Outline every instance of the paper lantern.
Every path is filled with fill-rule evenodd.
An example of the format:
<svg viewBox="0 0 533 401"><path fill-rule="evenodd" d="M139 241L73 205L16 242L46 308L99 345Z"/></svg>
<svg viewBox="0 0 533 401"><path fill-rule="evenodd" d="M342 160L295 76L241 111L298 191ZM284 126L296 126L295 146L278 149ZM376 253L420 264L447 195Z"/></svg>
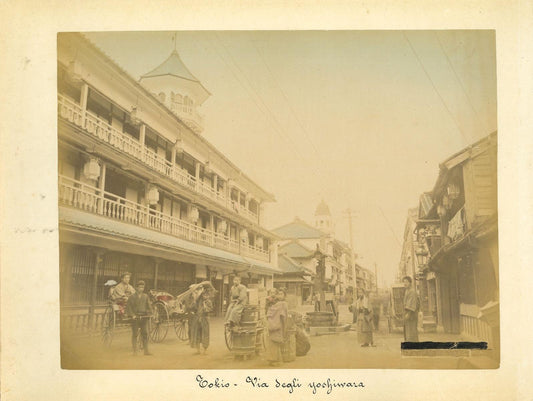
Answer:
<svg viewBox="0 0 533 401"><path fill-rule="evenodd" d="M147 200L150 205L155 205L158 203L159 199L159 192L157 188L155 187L151 187L148 192L147 195Z"/></svg>
<svg viewBox="0 0 533 401"><path fill-rule="evenodd" d="M192 207L190 211L189 217L191 221L191 222L195 223L198 221L199 217L199 211L197 207Z"/></svg>
<svg viewBox="0 0 533 401"><path fill-rule="evenodd" d="M227 231L227 222L224 220L223 220L219 222L217 228L218 228L218 232L222 233L226 233Z"/></svg>
<svg viewBox="0 0 533 401"><path fill-rule="evenodd" d="M86 178L90 180L97 180L100 176L100 166L96 159L94 158L90 158L90 160L86 162L83 169L83 173Z"/></svg>

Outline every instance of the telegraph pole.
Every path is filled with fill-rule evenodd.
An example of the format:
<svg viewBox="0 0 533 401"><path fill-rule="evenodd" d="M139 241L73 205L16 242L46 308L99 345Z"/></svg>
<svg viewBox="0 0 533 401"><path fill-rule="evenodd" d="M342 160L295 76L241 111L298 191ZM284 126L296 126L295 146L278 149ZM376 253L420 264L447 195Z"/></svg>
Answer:
<svg viewBox="0 0 533 401"><path fill-rule="evenodd" d="M350 209L352 208L349 208L344 211L344 212L347 217L348 217L349 225L350 246L353 252L354 247L353 244L353 227L352 220L354 216L354 215L351 214L355 212Z"/></svg>

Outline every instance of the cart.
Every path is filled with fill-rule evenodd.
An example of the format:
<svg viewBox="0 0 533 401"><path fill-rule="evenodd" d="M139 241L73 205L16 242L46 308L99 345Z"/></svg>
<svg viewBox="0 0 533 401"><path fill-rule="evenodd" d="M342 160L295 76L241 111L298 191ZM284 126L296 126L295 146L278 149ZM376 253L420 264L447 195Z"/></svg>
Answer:
<svg viewBox="0 0 533 401"><path fill-rule="evenodd" d="M393 284L391 289L389 306L388 309L388 328L390 334L398 328L403 329L404 323L404 301L405 287L401 284Z"/></svg>
<svg viewBox="0 0 533 401"><path fill-rule="evenodd" d="M224 330L225 342L228 349L237 358L245 358L254 355L258 355L266 349L265 340L265 324L264 317L260 316L258 305L245 305L239 325L233 327L228 324L224 324Z"/></svg>
<svg viewBox="0 0 533 401"><path fill-rule="evenodd" d="M101 339L104 346L108 347L111 345L116 330L131 325L132 319L126 315L126 309L127 301L114 301L109 299L103 314L101 324ZM149 327L149 340L152 342L160 342L165 338L168 328L169 316L167 307L165 303L165 298L160 296L154 296L152 289L148 294L152 305L153 313L150 318ZM111 280L106 283L106 288L117 284L115 281Z"/></svg>

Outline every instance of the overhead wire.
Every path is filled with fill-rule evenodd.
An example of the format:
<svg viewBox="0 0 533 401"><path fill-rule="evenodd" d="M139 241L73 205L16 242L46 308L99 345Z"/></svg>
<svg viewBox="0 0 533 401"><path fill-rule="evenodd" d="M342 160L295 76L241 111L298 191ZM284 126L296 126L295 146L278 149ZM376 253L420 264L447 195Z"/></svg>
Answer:
<svg viewBox="0 0 533 401"><path fill-rule="evenodd" d="M234 66L247 82L248 86L246 86L231 67L224 56L217 50L215 45L215 50L219 56L226 64L236 79L247 92L252 94L252 99L260 111L268 116L275 131L282 139L292 147L292 151L309 167L319 174L316 164L311 163L302 155L297 146L289 134L286 133L282 125L276 117L274 113L254 87L245 73L239 66L235 59L223 41L217 33L215 33L216 38L228 56ZM266 111L262 110L258 103L259 102Z"/></svg>
<svg viewBox="0 0 533 401"><path fill-rule="evenodd" d="M474 106L472 101L465 88L462 81L459 76L451 61L449 56L444 47L441 41L437 32L435 30L434 34L439 44L441 50L445 56L451 69L454 74L457 81L476 117L478 121L484 128L488 135L489 129L486 120L481 119L478 112Z"/></svg>
<svg viewBox="0 0 533 401"><path fill-rule="evenodd" d="M467 144L473 141L468 139L463 131L460 126L457 120L451 111L440 93L437 88L434 82L421 60L419 56L411 42L408 37L405 31L402 31L404 37L412 51L418 61L426 76L429 80L434 90L440 99L445 108L452 119L459 132Z"/></svg>

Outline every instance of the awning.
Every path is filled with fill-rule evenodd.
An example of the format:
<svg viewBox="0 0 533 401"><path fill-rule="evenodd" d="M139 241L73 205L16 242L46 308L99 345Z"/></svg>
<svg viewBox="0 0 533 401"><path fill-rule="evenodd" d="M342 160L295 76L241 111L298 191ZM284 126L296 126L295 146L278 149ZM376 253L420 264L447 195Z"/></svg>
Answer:
<svg viewBox="0 0 533 401"><path fill-rule="evenodd" d="M211 265L222 265L225 269L240 272L248 271L258 273L275 274L279 272L270 265L250 259L246 259L240 255L219 249L191 242L163 233L155 231L142 227L110 219L99 215L65 207L59 207L60 236L64 238L73 239L73 242L83 245L97 246L114 250L165 258L171 260L185 260L192 263Z"/></svg>

